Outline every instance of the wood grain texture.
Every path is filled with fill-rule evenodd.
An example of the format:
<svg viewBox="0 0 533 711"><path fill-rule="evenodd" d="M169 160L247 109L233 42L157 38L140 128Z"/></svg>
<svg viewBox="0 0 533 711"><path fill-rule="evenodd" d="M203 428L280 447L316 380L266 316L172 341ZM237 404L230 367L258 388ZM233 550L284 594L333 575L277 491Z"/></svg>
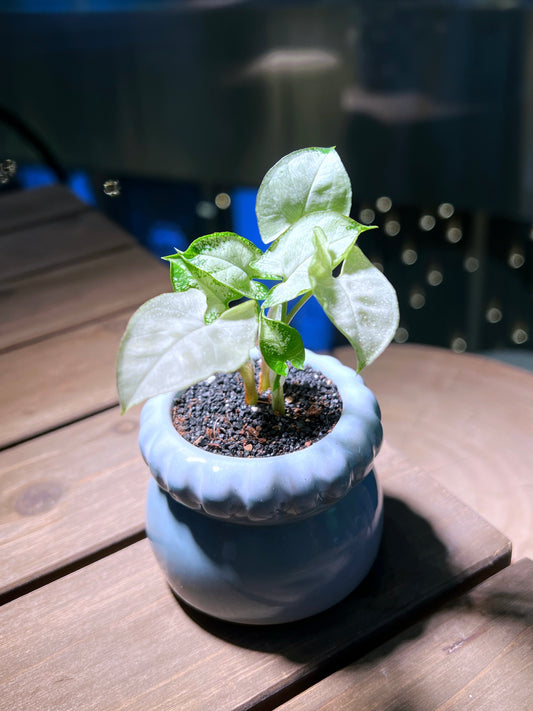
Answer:
<svg viewBox="0 0 533 711"><path fill-rule="evenodd" d="M0 353L0 447L16 443L54 428L68 424L77 419L113 406L118 403L115 381L115 360L119 344L130 314L112 317L27 346Z"/></svg>
<svg viewBox="0 0 533 711"><path fill-rule="evenodd" d="M413 613L454 590L460 584L505 565L509 556L508 542L491 527L420 472L413 473L408 463L396 452L387 448L380 455L379 469L387 490L385 536L377 563L363 585L338 606L307 621L262 629L221 623L195 613L187 614L169 591L146 539L2 606L0 620L3 632L3 671L0 688L0 708L13 711L30 707L42 710L83 709L202 710L249 709L266 700L286 699L332 657L366 649L378 633L388 634Z"/></svg>
<svg viewBox="0 0 533 711"><path fill-rule="evenodd" d="M104 252L131 247L134 241L127 233L102 215L92 210L86 210L56 220L20 229L0 235L0 280L15 280L31 274L38 273Z"/></svg>
<svg viewBox="0 0 533 711"><path fill-rule="evenodd" d="M379 359L363 372L364 379L376 394L382 410L385 435L389 442L403 451L406 456L508 536L513 541L514 558L533 557L533 373L479 356L468 354L457 354L441 349L407 344L400 346L391 346ZM354 357L352 349L342 348L334 354L353 367Z"/></svg>
<svg viewBox="0 0 533 711"><path fill-rule="evenodd" d="M433 616L427 621L411 628L353 664L331 676L280 707L280 711L352 711L356 709L363 711L456 711L528 711L532 708L533 692L533 561L525 559L501 572Z"/></svg>
<svg viewBox="0 0 533 711"><path fill-rule="evenodd" d="M45 578L56 571L143 531L144 525L144 497L150 473L140 455L137 445L139 406L121 417L117 408L66 427L0 453L0 595L14 591L30 581Z"/></svg>
<svg viewBox="0 0 533 711"><path fill-rule="evenodd" d="M97 257L30 277L0 288L0 349L9 347L59 331L110 315L126 308L137 306L156 295L170 289L170 284L167 266L142 249L133 246L120 252Z"/></svg>
<svg viewBox="0 0 533 711"><path fill-rule="evenodd" d="M61 185L53 185L29 190L11 191L0 195L0 245L2 237L5 233L23 229L33 225L37 225L56 220L90 209L88 205L80 200L67 188Z"/></svg>
<svg viewBox="0 0 533 711"><path fill-rule="evenodd" d="M42 579L70 565L142 531L144 527L144 500L149 472L138 451L137 443L139 406L122 417L113 409L17 446L0 452L0 594L12 596L25 584ZM469 567L470 548L466 551L467 559L461 560L461 539L465 534L480 542L481 547L499 547L503 537L462 506L447 496L427 478L410 469L404 461L385 444L378 461L380 479L385 482L391 514L406 507L416 516L419 496L436 496L449 507L441 510L442 520L435 520L428 541L443 537L455 548L455 564L460 568ZM402 477L408 470L413 481L420 478L413 498L409 489L402 489ZM439 531L439 526L449 527L449 520L465 514L464 524L449 531ZM435 559L442 562L445 556L441 547L436 544ZM429 534L422 512L420 536Z"/></svg>

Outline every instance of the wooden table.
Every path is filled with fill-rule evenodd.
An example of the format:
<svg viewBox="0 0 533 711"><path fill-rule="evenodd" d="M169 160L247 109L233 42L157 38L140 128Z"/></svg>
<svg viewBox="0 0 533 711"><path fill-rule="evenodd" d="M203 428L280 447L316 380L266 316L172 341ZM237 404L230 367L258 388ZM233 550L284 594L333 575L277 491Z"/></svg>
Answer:
<svg viewBox="0 0 533 711"><path fill-rule="evenodd" d="M511 497L531 484L531 474L520 468L519 452L530 446L528 428L514 412L531 414L533 376L488 361L415 346L391 348L368 373L367 379L382 401L387 439L376 465L386 493L385 538L376 564L364 584L340 605L312 619L282 627L252 628L221 623L184 609L169 591L144 535L144 497L148 475L136 445L138 410L119 416L114 380L114 356L128 316L142 301L169 288L167 269L136 246L130 237L61 188L54 187L0 198L0 579L2 647L0 666L0 709L7 709L212 709L216 710L354 708L399 709L490 708L524 710L533 694L531 620L532 562L525 560L509 567L511 547L507 538L459 499L506 477ZM486 380L491 382L503 418L501 423L480 400ZM507 492L505 488L493 490L503 507ZM530 509L524 504L516 510L517 518ZM456 488L457 498L440 481Z"/></svg>
<svg viewBox="0 0 533 711"><path fill-rule="evenodd" d="M363 372L364 379L376 394L382 410L386 438L389 443L400 449L407 457L508 536L512 542L514 558L533 557L533 373L525 370L473 354L456 354L450 351L425 346L405 344L401 346L391 346L384 355ZM345 363L354 365L352 350L344 347L336 353Z"/></svg>

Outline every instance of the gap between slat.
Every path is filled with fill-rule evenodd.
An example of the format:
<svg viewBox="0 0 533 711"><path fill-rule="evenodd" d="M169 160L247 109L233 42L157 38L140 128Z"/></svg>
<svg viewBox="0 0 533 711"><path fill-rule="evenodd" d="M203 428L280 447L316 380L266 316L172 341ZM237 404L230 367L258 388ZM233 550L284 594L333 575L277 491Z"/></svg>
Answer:
<svg viewBox="0 0 533 711"><path fill-rule="evenodd" d="M54 432L68 426L85 420L118 407L119 404L118 399L100 408L95 409L83 414L65 421L56 424L56 425L35 432L25 437L5 443L0 446L0 452L2 452L20 445L24 444L37 438Z"/></svg>
<svg viewBox="0 0 533 711"><path fill-rule="evenodd" d="M66 219L83 212L94 210L92 206L80 200L66 187L59 185L55 185L26 190L22 189L18 192L5 194L0 201L0 209L5 219L7 214L7 219L0 220L0 238L6 234L11 234L45 224ZM46 201L45 209L39 209L43 201ZM53 209L50 210L50 203L55 203ZM14 212L13 217L9 216L10 211ZM20 214L21 207L25 211Z"/></svg>
<svg viewBox="0 0 533 711"><path fill-rule="evenodd" d="M324 663L318 665L307 674L263 698L259 698L236 708L234 711L272 711L328 677L360 659L391 639L437 612L444 607L490 578L510 565L511 559L510 550L502 549L487 568L478 571L449 590L441 593L417 607L405 611L397 618L385 624L383 628L358 641L353 645L344 649L338 654L331 657Z"/></svg>
<svg viewBox="0 0 533 711"><path fill-rule="evenodd" d="M131 313L132 313L145 302L137 302L129 306L121 308L93 318L88 318L80 322L62 328L58 328L45 334L24 340L8 346L0 347L0 356L3 354L40 343L51 339L55 337L75 332L83 328L103 322L107 320Z"/></svg>
<svg viewBox="0 0 533 711"><path fill-rule="evenodd" d="M95 551L67 564L60 566L54 570L19 585L0 594L0 606L19 598L61 578L117 552L145 538L146 533L144 528L122 539Z"/></svg>
<svg viewBox="0 0 533 711"><path fill-rule="evenodd" d="M50 273L79 264L90 262L95 259L131 250L134 247L141 246L136 242L134 242L132 237L132 243L119 245L107 248L100 251L75 257L46 267L46 272ZM21 275L3 277L0 281L0 289L5 290L14 288L20 282L41 275L42 270L36 268L25 272Z"/></svg>

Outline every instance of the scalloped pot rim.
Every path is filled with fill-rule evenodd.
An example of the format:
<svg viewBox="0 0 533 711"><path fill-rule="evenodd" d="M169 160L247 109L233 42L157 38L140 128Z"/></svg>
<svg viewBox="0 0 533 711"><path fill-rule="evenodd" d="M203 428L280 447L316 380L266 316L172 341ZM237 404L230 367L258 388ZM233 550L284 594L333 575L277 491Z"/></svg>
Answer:
<svg viewBox="0 0 533 711"><path fill-rule="evenodd" d="M159 486L180 503L215 518L235 523L279 524L297 520L322 511L338 501L368 474L382 442L382 431L379 406L372 391L366 387L360 375L333 357L306 351L306 363L319 370L336 384L342 399L343 407L341 417L331 432L308 447L291 453L270 457L241 458L211 453L191 444L178 434L171 421L172 405L179 393L170 393L153 397L144 405L141 415L139 443L142 454Z"/></svg>

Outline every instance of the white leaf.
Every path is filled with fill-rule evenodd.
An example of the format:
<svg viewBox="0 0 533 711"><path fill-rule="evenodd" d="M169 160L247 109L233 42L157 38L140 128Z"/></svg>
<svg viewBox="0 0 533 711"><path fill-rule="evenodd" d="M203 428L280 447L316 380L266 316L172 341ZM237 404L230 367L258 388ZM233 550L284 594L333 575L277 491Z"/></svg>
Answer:
<svg viewBox="0 0 533 711"><path fill-rule="evenodd" d="M258 323L258 308L255 301L247 301L228 310L214 322L205 325L206 298L203 293L195 289L191 289L186 292L163 294L152 299L139 308L131 318L120 345L117 361L117 386L123 411L135 404L155 395L183 389L218 372L231 372L237 370L249 358L250 350L255 346Z"/></svg>
<svg viewBox="0 0 533 711"><path fill-rule="evenodd" d="M328 247L335 267L341 261L345 254L361 233L369 228L333 211L320 211L303 216L273 244L254 265L264 271L278 276L285 281L273 287L264 304L268 306L287 301L311 289L308 270L315 251L313 239L313 230L319 226L326 235Z"/></svg>
<svg viewBox="0 0 533 711"><path fill-rule="evenodd" d="M395 290L383 274L373 266L358 247L353 246L345 259L341 273L338 278L333 277L329 268L323 264L326 260L317 241L317 255L310 269L310 277L314 294L335 326L345 335L356 351L358 372L363 369L379 356L392 340L398 326L399 316L398 302Z"/></svg>
<svg viewBox="0 0 533 711"><path fill-rule="evenodd" d="M276 239L304 215L321 210L332 210L348 216L351 206L351 187L348 175L337 153L334 148L308 148L293 152L280 160L269 170L262 182L257 195L256 212L260 234L264 243L269 243Z"/></svg>

